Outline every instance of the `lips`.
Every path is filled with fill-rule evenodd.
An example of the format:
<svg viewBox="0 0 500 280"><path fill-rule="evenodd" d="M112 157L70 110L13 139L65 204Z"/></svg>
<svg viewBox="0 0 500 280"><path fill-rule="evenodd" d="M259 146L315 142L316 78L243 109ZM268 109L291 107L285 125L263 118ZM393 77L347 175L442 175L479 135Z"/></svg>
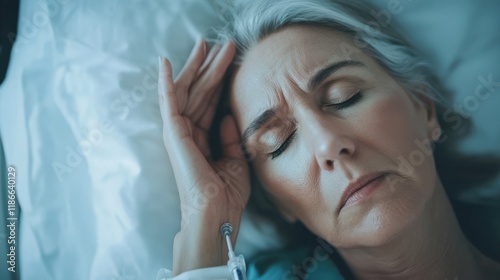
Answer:
<svg viewBox="0 0 500 280"><path fill-rule="evenodd" d="M377 172L375 173L371 173L360 177L354 181L350 183L343 193L340 201L339 208L338 212L345 206L348 201L358 200L365 196L369 195L373 189L377 187L380 179L387 174L383 172ZM365 189L363 188L368 187Z"/></svg>

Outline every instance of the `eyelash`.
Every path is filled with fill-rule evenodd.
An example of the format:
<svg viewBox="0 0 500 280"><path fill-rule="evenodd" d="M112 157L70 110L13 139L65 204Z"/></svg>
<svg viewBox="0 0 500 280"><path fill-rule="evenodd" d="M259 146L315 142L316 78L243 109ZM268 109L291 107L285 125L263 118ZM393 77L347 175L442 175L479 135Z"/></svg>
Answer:
<svg viewBox="0 0 500 280"><path fill-rule="evenodd" d="M363 97L363 93L360 91L359 91L347 100L343 102L335 104L330 104L326 106L328 107L332 107L337 110L341 110L352 105L356 103Z"/></svg>
<svg viewBox="0 0 500 280"><path fill-rule="evenodd" d="M327 105L329 106L326 107L332 107L336 110L341 110L352 105L353 105L359 101L360 101L363 96L363 92L359 91L346 101L340 103ZM269 154L271 158L272 159L273 159L277 157L283 153L288 147L296 136L296 130L294 130L290 136L274 151Z"/></svg>
<svg viewBox="0 0 500 280"><path fill-rule="evenodd" d="M290 144L293 139L294 139L296 134L296 130L294 130L292 134L285 140L283 144L279 146L276 150L270 153L271 159L273 159L277 157L283 152L285 151Z"/></svg>

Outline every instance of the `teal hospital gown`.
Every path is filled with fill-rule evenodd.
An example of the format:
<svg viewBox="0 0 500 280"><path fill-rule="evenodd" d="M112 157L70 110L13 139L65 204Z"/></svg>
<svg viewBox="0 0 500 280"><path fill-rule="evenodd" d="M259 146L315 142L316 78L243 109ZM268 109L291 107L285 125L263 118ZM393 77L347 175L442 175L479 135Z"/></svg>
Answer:
<svg viewBox="0 0 500 280"><path fill-rule="evenodd" d="M319 245L315 247L304 247L292 250L285 250L262 254L248 261L247 274L249 280L302 280L306 279L321 280L341 280L345 279L338 268L332 260L327 249L323 248Z"/></svg>

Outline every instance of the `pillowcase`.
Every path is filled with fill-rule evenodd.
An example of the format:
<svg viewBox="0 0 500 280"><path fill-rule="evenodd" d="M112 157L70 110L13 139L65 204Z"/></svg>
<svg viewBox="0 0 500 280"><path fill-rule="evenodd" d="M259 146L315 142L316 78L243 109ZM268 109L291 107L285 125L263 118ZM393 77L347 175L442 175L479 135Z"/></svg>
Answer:
<svg viewBox="0 0 500 280"><path fill-rule="evenodd" d="M197 37L220 23L210 0L177 0L148 2L126 1L86 1L53 0L49 1L22 1L19 30L7 79L2 86L0 95L1 132L7 163L16 165L18 173L18 198L22 211L22 223L19 236L18 261L23 279L154 279L160 267L171 268L173 238L180 228L180 212L178 195L172 170L162 140L162 125L157 98L158 54L170 58L176 73L183 66ZM271 226L256 227L245 214L236 250L250 257L256 250L279 245Z"/></svg>

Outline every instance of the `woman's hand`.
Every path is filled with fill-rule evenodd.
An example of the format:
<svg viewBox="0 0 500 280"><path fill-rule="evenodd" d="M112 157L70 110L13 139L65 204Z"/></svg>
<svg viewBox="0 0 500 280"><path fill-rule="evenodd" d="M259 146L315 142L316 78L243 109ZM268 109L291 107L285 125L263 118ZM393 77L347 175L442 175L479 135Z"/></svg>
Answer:
<svg viewBox="0 0 500 280"><path fill-rule="evenodd" d="M158 90L163 127L163 140L173 168L181 202L182 223L181 229L174 242L174 273L177 274L186 270L215 265L221 265L227 258L227 251L218 230L222 223L230 221L237 230L242 212L249 198L250 188L248 167L243 154L240 150L240 137L233 117L229 115L224 118L221 125L221 139L223 151L223 158L216 162L212 162L208 141L208 132L212 123L223 85L223 78L235 54L235 46L231 41L221 47L216 45L207 53L207 43L200 39L195 46L186 64L174 82L171 65L168 60L160 58L160 69ZM237 233L235 229L234 239Z"/></svg>

